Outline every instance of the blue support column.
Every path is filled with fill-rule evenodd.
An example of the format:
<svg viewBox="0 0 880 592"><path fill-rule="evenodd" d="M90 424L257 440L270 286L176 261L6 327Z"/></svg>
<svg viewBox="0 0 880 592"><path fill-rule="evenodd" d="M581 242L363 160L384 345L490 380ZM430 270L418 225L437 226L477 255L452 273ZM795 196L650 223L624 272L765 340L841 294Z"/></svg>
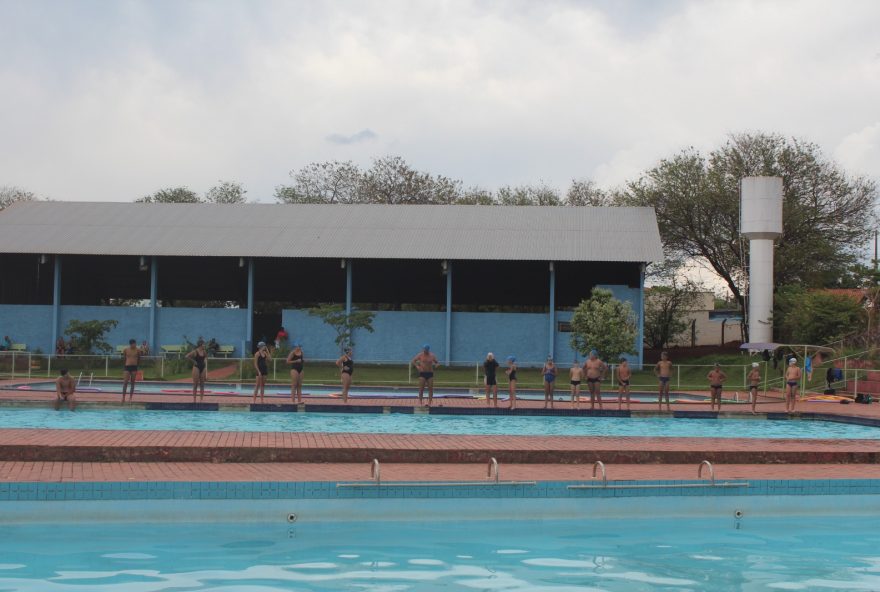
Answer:
<svg viewBox="0 0 880 592"><path fill-rule="evenodd" d="M59 334L60 305L61 285L61 256L57 254L54 258L53 281L53 298L52 321L50 352L55 352L55 347Z"/></svg>
<svg viewBox="0 0 880 592"><path fill-rule="evenodd" d="M157 264L158 258L152 255L150 267L150 305L148 342L151 352L159 352L160 350L157 340L157 285L158 275Z"/></svg>
<svg viewBox="0 0 880 592"><path fill-rule="evenodd" d="M556 331L555 304L556 275L554 262L550 261L549 266L550 275L549 284L549 345L548 354L555 357L555 335Z"/></svg>
<svg viewBox="0 0 880 592"><path fill-rule="evenodd" d="M643 366L644 342L644 333L645 293L645 274L646 264L642 264L640 268L640 279L638 325L638 342L636 346L638 355L638 361L640 370Z"/></svg>
<svg viewBox="0 0 880 592"><path fill-rule="evenodd" d="M242 345L242 357L247 357L252 353L248 347L252 340L253 330L254 291L254 262L253 258L248 258L248 265L247 301L246 333Z"/></svg>
<svg viewBox="0 0 880 592"><path fill-rule="evenodd" d="M350 316L352 307L352 260L350 259L345 260L346 276L346 285L345 308L346 316Z"/></svg>
<svg viewBox="0 0 880 592"><path fill-rule="evenodd" d="M446 345L445 350L445 364L449 367L451 359L451 334L452 312L452 262L446 261L446 315L445 338Z"/></svg>

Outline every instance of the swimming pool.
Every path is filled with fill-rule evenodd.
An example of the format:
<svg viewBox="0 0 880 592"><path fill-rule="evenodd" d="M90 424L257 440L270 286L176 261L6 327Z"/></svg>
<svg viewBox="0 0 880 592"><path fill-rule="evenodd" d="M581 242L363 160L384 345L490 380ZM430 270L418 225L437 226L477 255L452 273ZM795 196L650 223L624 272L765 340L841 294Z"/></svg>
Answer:
<svg viewBox="0 0 880 592"><path fill-rule="evenodd" d="M418 389L410 387L353 387L349 394L350 398L377 398L381 399L412 398L417 396ZM192 395L191 383L137 382L135 394L168 395ZM222 400L223 396L252 396L253 385L238 383L209 383L204 390L210 401ZM122 383L118 381L95 381L91 383L83 382L78 388L78 392L121 394ZM434 393L434 398L483 398L483 392L465 388L455 389L438 389ZM324 385L304 385L303 392L305 397L318 397L339 396L340 387ZM46 381L5 386L12 390L55 392L55 383ZM276 399L290 399L290 387L274 384L266 387L266 397ZM680 402L704 402L708 400L705 396L679 393L671 393L672 400ZM632 402L657 402L657 393L634 393L630 394ZM523 399L544 399L541 391L520 391L516 397ZM570 392L566 388L556 390L556 400L570 401ZM603 399L617 401L617 392L603 392ZM507 400L507 394L500 388L499 400ZM581 392L582 399L589 400L589 393Z"/></svg>
<svg viewBox="0 0 880 592"><path fill-rule="evenodd" d="M880 590L880 520L875 516L790 516L736 520L732 517L606 519L299 523L101 524L25 524L5 526L0 542L0 590L147 592L170 590L234 590L238 592L356 590L389 591L483 590L562 592L566 591L741 590L776 589L799 590Z"/></svg>
<svg viewBox="0 0 880 592"><path fill-rule="evenodd" d="M880 429L875 427L826 421L804 420L770 421L763 419L680 419L665 417L513 416L393 414L369 413L279 413L127 410L123 409L80 409L74 413L64 410L57 412L47 408L20 408L0 407L0 428L209 431L369 433L418 434L467 434L565 436L625 436L808 439L880 439Z"/></svg>

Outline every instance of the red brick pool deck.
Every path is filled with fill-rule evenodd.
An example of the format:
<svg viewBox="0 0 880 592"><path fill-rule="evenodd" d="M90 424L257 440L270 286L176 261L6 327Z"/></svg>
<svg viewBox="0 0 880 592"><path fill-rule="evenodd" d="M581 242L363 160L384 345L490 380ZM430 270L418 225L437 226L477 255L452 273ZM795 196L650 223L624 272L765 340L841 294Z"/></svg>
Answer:
<svg viewBox="0 0 880 592"><path fill-rule="evenodd" d="M781 440L747 439L412 435L362 434L129 431L2 429L0 433L0 481L262 481L367 480L369 459L381 460L383 480L470 480L486 478L486 459L494 456L502 465L502 479L557 480L588 480L592 461L601 460L608 466L608 479L695 479L697 464L705 458L715 463L717 478L817 479L880 478L880 440ZM880 405L844 405L825 403L800 403L798 411L880 418ZM0 403L49 404L55 398L51 392L0 390ZM414 406L415 399L355 399L350 405ZM119 395L80 393L80 402L118 406ZM483 401L463 399L435 399L435 406L475 408L486 407ZM136 401L192 402L191 395L136 395ZM205 396L205 402L238 405L250 404L251 397ZM785 411L777 399L759 402L759 413ZM633 414L657 415L656 404L632 404ZM747 405L726 405L722 415L750 414ZM675 411L708 411L706 404L672 405ZM309 397L307 404L343 405L340 399ZM520 401L518 407L542 407L542 402ZM288 403L287 399L267 397L266 403ZM557 403L557 408L570 408L570 403ZM605 409L617 409L617 404L606 404Z"/></svg>

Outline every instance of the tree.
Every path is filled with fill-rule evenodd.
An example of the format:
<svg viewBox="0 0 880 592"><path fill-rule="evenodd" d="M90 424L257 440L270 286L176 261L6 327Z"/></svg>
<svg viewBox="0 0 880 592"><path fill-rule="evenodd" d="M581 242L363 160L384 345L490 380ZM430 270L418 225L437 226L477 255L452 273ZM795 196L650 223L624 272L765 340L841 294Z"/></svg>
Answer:
<svg viewBox="0 0 880 592"><path fill-rule="evenodd" d="M241 183L232 181L219 181L219 185L213 187L206 192L205 197L206 202L219 204L239 204L248 202L245 196L247 192Z"/></svg>
<svg viewBox="0 0 880 592"><path fill-rule="evenodd" d="M783 177L783 235L777 245L774 278L776 285L795 284L817 287L833 285L867 238L874 219L876 184L865 177L850 177L833 162L826 159L815 144L772 134L756 133L732 135L724 145L705 156L692 147L662 162L627 187L617 200L618 205L652 206L655 210L664 247L669 254L705 260L725 282L741 308L744 304L744 263L748 260L747 241L741 242L739 232L739 182L742 177L758 175Z"/></svg>
<svg viewBox="0 0 880 592"><path fill-rule="evenodd" d="M159 190L154 193L135 200L138 203L201 203L205 201L199 195L187 187L172 187Z"/></svg>
<svg viewBox="0 0 880 592"><path fill-rule="evenodd" d="M607 206L612 205L612 199L607 192L597 187L593 181L585 179L577 180L572 181L565 198L565 205L574 206Z"/></svg>
<svg viewBox="0 0 880 592"><path fill-rule="evenodd" d="M352 161L329 161L321 163L312 163L297 171L291 171L290 175L293 179L293 185L276 187L275 194L276 201L280 203L357 203L361 201L361 189L363 182L363 172Z"/></svg>
<svg viewBox="0 0 880 592"><path fill-rule="evenodd" d="M585 357L592 348L596 350L604 360L614 360L623 354L633 354L637 352L634 346L638 333L635 314L630 304L617 300L609 290L594 288L590 298L581 301L573 313L571 324L570 346Z"/></svg>
<svg viewBox="0 0 880 592"><path fill-rule="evenodd" d="M807 290L800 286L788 286L778 291L775 300L774 323L782 341L805 344L820 344L831 343L866 327L867 315L865 308L859 300L819 290Z"/></svg>
<svg viewBox="0 0 880 592"><path fill-rule="evenodd" d="M2 186L0 189L0 211L19 201L33 201L38 199L34 193L18 187L12 186Z"/></svg>
<svg viewBox="0 0 880 592"><path fill-rule="evenodd" d="M699 294L695 287L689 282L674 281L671 285L655 286L650 288L645 292L644 327L644 341L649 347L657 349L665 347L684 333L690 324L686 314L691 311L698 300Z"/></svg>
<svg viewBox="0 0 880 592"><path fill-rule="evenodd" d="M526 185L514 187L508 186L501 187L497 192L496 203L500 205L521 205L555 206L563 204L556 189L551 187L542 181L535 185Z"/></svg>
<svg viewBox="0 0 880 592"><path fill-rule="evenodd" d="M112 348L104 339L105 333L118 326L118 321L114 320L97 320L81 321L73 319L69 321L65 333L75 342L75 353L83 354L102 353L109 353Z"/></svg>
<svg viewBox="0 0 880 592"><path fill-rule="evenodd" d="M471 187L464 190L462 194L456 199L456 204L463 205L495 205L495 199L493 194L491 191L478 187Z"/></svg>
<svg viewBox="0 0 880 592"><path fill-rule="evenodd" d="M355 330L360 329L373 333L372 321L376 313L367 311L353 310L347 316L344 308L340 305L323 304L318 307L309 310L309 315L320 318L336 332L335 342L342 353L346 347L354 347L355 343L353 337Z"/></svg>

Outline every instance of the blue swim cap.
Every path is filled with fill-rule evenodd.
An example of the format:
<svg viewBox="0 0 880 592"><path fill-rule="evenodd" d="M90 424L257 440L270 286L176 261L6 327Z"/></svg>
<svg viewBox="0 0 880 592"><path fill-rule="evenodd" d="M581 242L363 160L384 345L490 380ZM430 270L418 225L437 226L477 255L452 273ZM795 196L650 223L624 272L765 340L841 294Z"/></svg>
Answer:
<svg viewBox="0 0 880 592"><path fill-rule="evenodd" d="M591 349L590 354L591 355L598 355L598 353L596 349Z"/></svg>
<svg viewBox="0 0 880 592"><path fill-rule="evenodd" d="M428 344L423 344L422 349L425 350L430 350L430 345Z"/></svg>
<svg viewBox="0 0 880 592"><path fill-rule="evenodd" d="M298 342L294 342L292 345L293 348L296 348L301 347L301 344Z"/></svg>
<svg viewBox="0 0 880 592"><path fill-rule="evenodd" d="M516 361L516 358L513 356L508 356L507 359L507 361L514 362Z"/></svg>

